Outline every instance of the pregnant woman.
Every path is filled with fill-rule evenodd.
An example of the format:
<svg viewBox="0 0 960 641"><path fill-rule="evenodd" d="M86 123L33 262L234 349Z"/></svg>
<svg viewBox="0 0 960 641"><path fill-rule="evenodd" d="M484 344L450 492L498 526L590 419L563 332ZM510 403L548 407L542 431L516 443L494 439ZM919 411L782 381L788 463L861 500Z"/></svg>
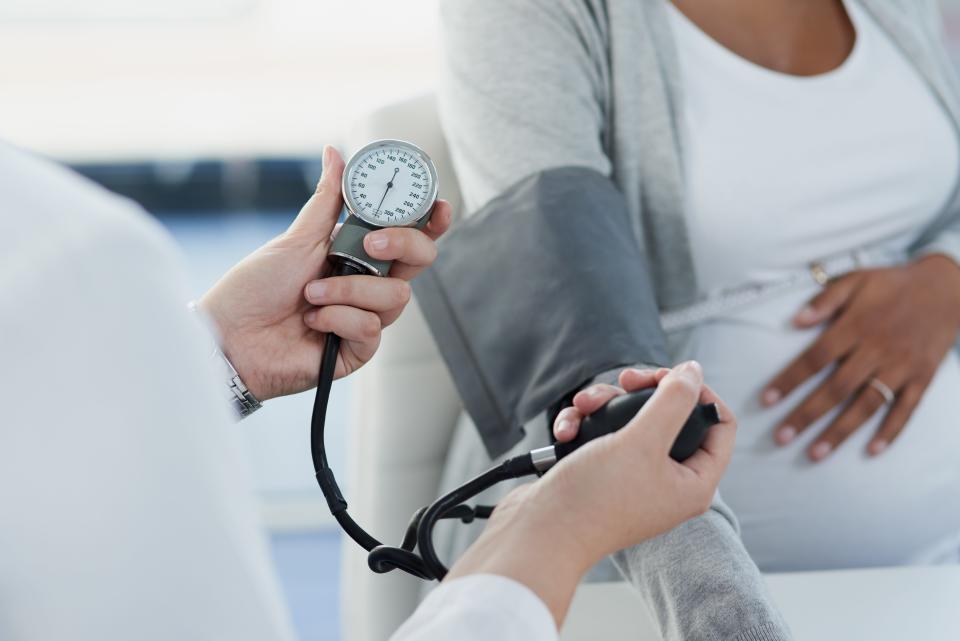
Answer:
<svg viewBox="0 0 960 641"><path fill-rule="evenodd" d="M763 571L960 561L960 432L954 401L960 389L960 363L953 346L960 323L960 239L956 224L960 145L954 75L940 40L939 10L933 0L615 0L446 0L443 6L448 58L440 108L469 211L509 189L517 178L570 166L601 173L623 194L648 263L673 361L699 359L711 386L726 400L740 421L737 448L720 492L739 519L745 547ZM457 476L486 457L464 419L451 454Z"/></svg>
<svg viewBox="0 0 960 641"><path fill-rule="evenodd" d="M779 570L960 560L960 467L954 454L960 449L960 423L952 407L960 385L960 363L952 346L960 317L960 269L943 255L914 258L909 252L950 201L958 180L958 143L955 127L937 96L874 18L855 1L810 3L824 7L815 58L781 70L737 34L724 30L736 14L720 17L721 4L690 0L667 5L685 98L680 112L684 139L685 212L698 288L703 294L726 293L748 283L780 282L811 264L815 272L848 255L865 267L821 289L813 277L780 294L761 295L756 303L735 304L696 325L679 347L676 358L696 357L703 363L712 385L730 402L742 425L733 465L720 490L739 518L746 547L762 568Z"/></svg>

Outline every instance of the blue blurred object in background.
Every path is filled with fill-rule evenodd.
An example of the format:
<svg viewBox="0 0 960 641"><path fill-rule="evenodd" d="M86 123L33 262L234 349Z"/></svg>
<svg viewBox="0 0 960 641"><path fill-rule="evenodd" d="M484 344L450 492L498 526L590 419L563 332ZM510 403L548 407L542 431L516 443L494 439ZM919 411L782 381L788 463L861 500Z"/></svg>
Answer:
<svg viewBox="0 0 960 641"><path fill-rule="evenodd" d="M271 537L271 545L276 566L300 641L339 641L341 634L339 612L339 554L341 538L336 530L321 533L303 534L276 534Z"/></svg>

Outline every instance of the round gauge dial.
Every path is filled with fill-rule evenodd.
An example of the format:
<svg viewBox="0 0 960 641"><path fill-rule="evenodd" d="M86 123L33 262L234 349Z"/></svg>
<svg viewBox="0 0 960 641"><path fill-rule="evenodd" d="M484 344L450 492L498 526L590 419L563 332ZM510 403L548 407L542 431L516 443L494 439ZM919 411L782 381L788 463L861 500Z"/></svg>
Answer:
<svg viewBox="0 0 960 641"><path fill-rule="evenodd" d="M437 195L437 174L434 164L426 153L411 143L395 140L381 140L365 146L352 156L345 168L342 188L345 202L350 212L370 224L382 227L393 226L413 226L430 212Z"/></svg>

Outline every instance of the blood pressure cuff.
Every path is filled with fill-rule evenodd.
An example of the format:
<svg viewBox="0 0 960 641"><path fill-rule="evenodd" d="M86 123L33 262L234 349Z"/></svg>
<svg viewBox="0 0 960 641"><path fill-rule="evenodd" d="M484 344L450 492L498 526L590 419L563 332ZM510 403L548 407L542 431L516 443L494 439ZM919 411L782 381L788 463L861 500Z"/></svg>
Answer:
<svg viewBox="0 0 960 641"><path fill-rule="evenodd" d="M439 256L433 267L414 281L415 293L466 409L474 421L490 456L500 456L523 438L523 425L601 372L630 363L664 363L667 359L665 341L645 259L636 243L625 199L606 176L585 168L560 168L539 173L518 183L446 234L439 244Z"/></svg>

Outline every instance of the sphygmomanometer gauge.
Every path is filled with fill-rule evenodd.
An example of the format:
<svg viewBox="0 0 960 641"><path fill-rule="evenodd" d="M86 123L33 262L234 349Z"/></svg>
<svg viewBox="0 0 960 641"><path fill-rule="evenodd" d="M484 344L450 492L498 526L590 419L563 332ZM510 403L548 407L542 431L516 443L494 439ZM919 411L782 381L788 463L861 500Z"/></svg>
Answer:
<svg viewBox="0 0 960 641"><path fill-rule="evenodd" d="M379 140L364 146L352 156L345 167L342 183L343 198L349 215L338 233L330 254L349 261L363 271L381 276L388 274L390 263L373 259L363 249L363 238L372 231L386 227L424 227L429 221L438 193L437 171L430 157L415 144L399 140Z"/></svg>

